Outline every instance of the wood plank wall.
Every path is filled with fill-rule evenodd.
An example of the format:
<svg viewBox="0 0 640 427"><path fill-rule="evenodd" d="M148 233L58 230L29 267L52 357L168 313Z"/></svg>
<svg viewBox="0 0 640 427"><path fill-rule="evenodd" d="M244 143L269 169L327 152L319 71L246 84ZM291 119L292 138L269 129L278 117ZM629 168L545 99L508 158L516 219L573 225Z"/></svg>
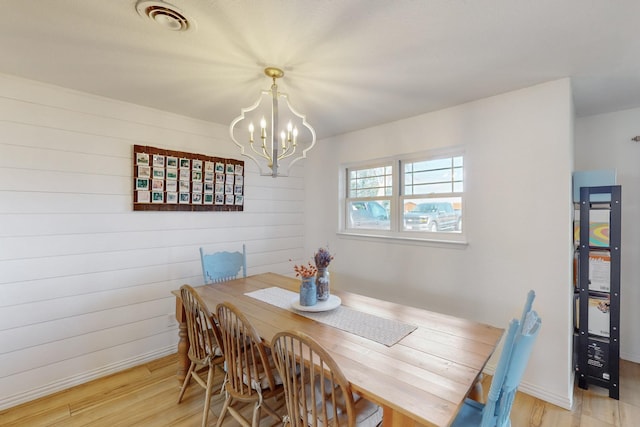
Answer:
<svg viewBox="0 0 640 427"><path fill-rule="evenodd" d="M247 244L248 274L270 271L290 273L290 258L297 259L303 251L303 174L301 165L294 169L291 178L258 177L256 167L245 158L245 212L132 212L132 146L136 144L241 159L228 136L227 127L0 74L0 410L94 378L174 352L178 328L172 316L175 303L169 292L185 283L202 284L198 247L206 245L214 250L240 248L243 242ZM229 108L239 111L240 105Z"/></svg>

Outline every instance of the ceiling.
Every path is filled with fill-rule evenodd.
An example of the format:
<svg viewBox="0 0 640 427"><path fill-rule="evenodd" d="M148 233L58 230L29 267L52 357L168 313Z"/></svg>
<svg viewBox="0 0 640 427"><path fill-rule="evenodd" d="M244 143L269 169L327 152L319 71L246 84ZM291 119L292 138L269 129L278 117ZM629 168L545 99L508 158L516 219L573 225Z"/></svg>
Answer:
<svg viewBox="0 0 640 427"><path fill-rule="evenodd" d="M170 0L193 24L188 31L176 32L136 12L136 0L17 0L4 3L0 40L0 73L10 74L226 125L238 116L240 108L250 106L271 82L263 73L264 66L278 66L286 71L279 90L289 94L293 107L306 114L320 138L356 130L565 77L572 77L576 115L582 116L640 107L640 1L636 0L392 0Z"/></svg>

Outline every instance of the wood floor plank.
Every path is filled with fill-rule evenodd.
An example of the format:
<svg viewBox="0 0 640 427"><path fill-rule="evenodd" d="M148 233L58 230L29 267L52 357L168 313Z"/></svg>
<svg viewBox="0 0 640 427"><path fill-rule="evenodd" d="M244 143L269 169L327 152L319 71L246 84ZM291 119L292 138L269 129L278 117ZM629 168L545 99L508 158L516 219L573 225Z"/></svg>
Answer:
<svg viewBox="0 0 640 427"><path fill-rule="evenodd" d="M204 401L204 390L193 382L186 392L182 403L176 403L180 386L175 376L177 358L175 354L39 399L0 412L0 426L59 427L92 426L98 427L139 426L167 426L188 427L200 425ZM621 381L620 400L609 399L607 390L592 385L587 391L576 387L574 394L574 409L569 411L520 392L516 396L511 415L513 427L636 427L640 422L640 365L621 360ZM222 406L223 396L217 393L222 385L223 375L218 370L215 380L216 393L212 399L208 425L214 426ZM281 425L270 417L264 417L260 427ZM237 422L230 416L226 416L223 427L237 426ZM490 387L491 377L486 375L483 382L485 397ZM242 414L249 415L252 409L250 404L241 409ZM278 412L286 411L282 405Z"/></svg>

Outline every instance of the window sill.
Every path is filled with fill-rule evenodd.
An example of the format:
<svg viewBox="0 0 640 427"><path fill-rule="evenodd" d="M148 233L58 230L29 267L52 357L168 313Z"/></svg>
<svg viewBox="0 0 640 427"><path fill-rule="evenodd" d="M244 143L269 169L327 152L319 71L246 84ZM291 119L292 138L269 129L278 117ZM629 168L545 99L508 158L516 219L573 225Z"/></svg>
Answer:
<svg viewBox="0 0 640 427"><path fill-rule="evenodd" d="M437 247L460 249L464 249L468 246L468 242L465 240L450 240L407 236L399 235L368 234L366 233L357 233L345 231L339 231L336 233L339 238L368 241L376 241L380 242L385 241L391 243Z"/></svg>

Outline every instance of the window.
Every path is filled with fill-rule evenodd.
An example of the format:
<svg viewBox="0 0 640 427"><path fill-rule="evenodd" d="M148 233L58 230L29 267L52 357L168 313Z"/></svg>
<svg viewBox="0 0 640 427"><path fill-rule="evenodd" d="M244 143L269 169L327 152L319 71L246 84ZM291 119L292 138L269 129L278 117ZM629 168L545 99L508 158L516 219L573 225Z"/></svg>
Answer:
<svg viewBox="0 0 640 427"><path fill-rule="evenodd" d="M345 231L354 234L370 234L393 237L463 241L464 158L461 150L444 153L432 153L386 159L374 164L350 166L346 168L346 190L344 219Z"/></svg>

